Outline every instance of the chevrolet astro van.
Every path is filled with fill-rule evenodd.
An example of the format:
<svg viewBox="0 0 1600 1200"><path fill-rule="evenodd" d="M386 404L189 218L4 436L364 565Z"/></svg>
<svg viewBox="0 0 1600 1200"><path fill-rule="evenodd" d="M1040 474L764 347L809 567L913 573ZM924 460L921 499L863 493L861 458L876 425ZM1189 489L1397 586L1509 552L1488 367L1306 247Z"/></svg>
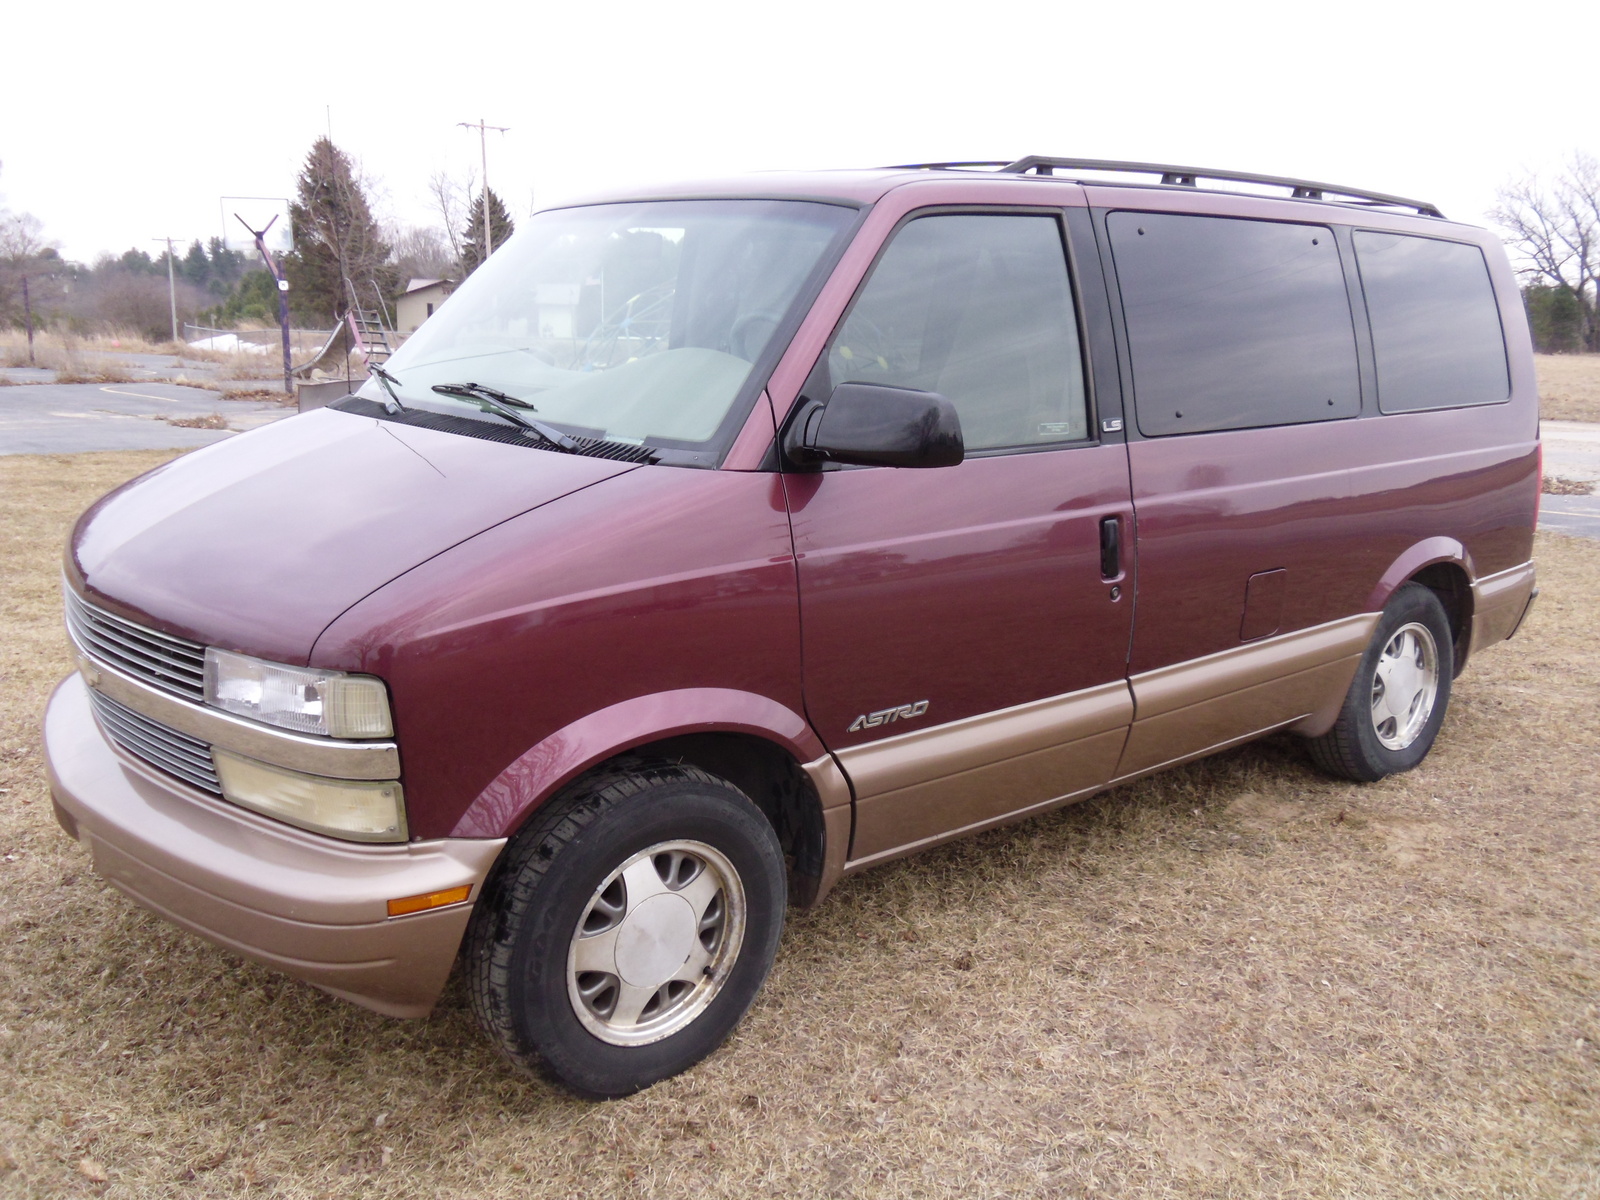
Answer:
<svg viewBox="0 0 1600 1200"><path fill-rule="evenodd" d="M459 957L481 1023L510 1060L596 1098L626 1094L693 1065L724 1041L766 978L789 904L816 905L842 876L1280 730L1302 735L1322 769L1368 782L1415 766L1429 751L1469 658L1514 633L1532 604L1540 451L1530 342L1516 284L1498 241L1415 200L1300 180L1180 167L1038 158L707 182L612 196L535 215L348 399L179 458L99 500L78 522L64 561L66 620L79 666L52 697L43 723L58 821L129 898L221 946L387 1015L427 1014Z"/></svg>

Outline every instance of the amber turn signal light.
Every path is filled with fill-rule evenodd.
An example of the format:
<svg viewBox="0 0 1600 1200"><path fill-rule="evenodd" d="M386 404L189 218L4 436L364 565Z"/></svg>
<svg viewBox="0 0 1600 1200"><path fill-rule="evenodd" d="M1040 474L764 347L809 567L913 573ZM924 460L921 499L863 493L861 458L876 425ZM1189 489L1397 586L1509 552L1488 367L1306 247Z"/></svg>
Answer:
<svg viewBox="0 0 1600 1200"><path fill-rule="evenodd" d="M463 902L468 899L472 885L463 885L450 889L397 899L392 899L387 902L388 915L393 918Z"/></svg>

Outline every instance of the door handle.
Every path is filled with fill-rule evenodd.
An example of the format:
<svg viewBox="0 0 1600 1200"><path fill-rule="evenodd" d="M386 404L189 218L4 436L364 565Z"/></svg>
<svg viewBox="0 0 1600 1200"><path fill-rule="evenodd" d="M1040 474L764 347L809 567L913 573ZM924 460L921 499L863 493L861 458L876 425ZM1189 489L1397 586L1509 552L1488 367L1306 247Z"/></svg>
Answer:
<svg viewBox="0 0 1600 1200"><path fill-rule="evenodd" d="M1121 522L1119 516L1103 517L1100 523L1100 561L1102 577L1108 580L1116 578L1121 574Z"/></svg>

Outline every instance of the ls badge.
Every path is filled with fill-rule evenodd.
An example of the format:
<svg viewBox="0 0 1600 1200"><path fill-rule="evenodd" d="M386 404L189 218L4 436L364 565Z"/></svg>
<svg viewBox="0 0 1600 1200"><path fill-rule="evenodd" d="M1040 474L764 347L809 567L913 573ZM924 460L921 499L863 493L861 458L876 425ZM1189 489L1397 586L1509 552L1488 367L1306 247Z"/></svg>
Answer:
<svg viewBox="0 0 1600 1200"><path fill-rule="evenodd" d="M853 732L923 715L929 707L929 700L923 700L911 704L894 707L859 716L850 726L847 732Z"/></svg>

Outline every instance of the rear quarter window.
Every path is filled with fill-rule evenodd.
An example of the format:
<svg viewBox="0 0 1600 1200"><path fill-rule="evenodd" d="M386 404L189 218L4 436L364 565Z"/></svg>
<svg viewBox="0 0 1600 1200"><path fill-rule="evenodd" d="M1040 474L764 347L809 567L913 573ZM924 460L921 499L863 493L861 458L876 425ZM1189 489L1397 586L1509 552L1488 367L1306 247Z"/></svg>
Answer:
<svg viewBox="0 0 1600 1200"><path fill-rule="evenodd" d="M1500 315L1484 255L1478 246L1408 235L1358 230L1354 235L1356 256L1373 338L1379 409L1388 413L1499 403L1509 398L1509 376Z"/></svg>
<svg viewBox="0 0 1600 1200"><path fill-rule="evenodd" d="M1312 422L1359 415L1360 394L1353 319L1335 238L1326 227L1206 216L1123 212L1109 215L1107 222L1128 334L1138 426L1145 437Z"/></svg>

